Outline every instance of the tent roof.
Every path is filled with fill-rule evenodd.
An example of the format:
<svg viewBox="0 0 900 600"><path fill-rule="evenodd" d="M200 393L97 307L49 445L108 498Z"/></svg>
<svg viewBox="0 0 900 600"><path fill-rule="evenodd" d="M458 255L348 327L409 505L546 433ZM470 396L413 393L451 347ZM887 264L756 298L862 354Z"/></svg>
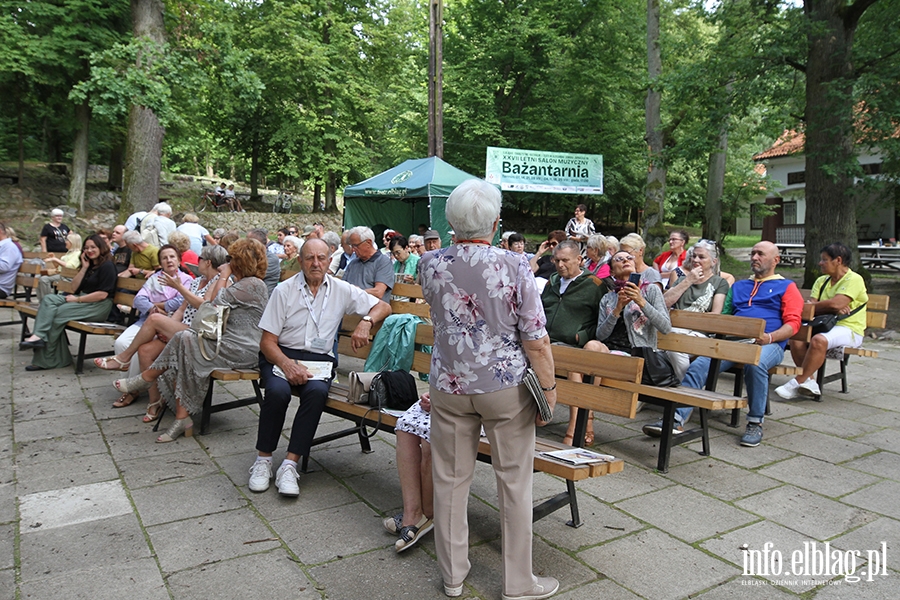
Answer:
<svg viewBox="0 0 900 600"><path fill-rule="evenodd" d="M419 159L410 159L388 170L359 183L345 187L344 198L389 198L449 196L450 192L462 182L476 177L456 168L437 157L430 157Z"/></svg>

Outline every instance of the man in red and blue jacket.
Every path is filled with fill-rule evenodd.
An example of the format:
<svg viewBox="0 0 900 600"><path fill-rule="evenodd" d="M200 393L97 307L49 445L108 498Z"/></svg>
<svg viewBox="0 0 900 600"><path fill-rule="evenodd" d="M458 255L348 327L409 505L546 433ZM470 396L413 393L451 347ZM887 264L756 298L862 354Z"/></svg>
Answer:
<svg viewBox="0 0 900 600"><path fill-rule="evenodd" d="M764 319L766 323L765 332L762 337L753 341L762 347L759 365L744 365L743 370L747 388L749 409L747 428L740 442L742 446L753 447L758 446L762 438L762 428L768 393L768 371L781 363L787 341L799 331L804 301L795 283L774 273L780 257L778 246L764 240L753 247L751 253L751 264L752 278L735 282L726 298L724 314ZM706 383L710 362L709 358L699 357L691 365L682 382L682 386L702 389ZM687 421L693 408L685 407L676 410L676 429ZM723 360L720 364L720 371L730 369L734 364Z"/></svg>

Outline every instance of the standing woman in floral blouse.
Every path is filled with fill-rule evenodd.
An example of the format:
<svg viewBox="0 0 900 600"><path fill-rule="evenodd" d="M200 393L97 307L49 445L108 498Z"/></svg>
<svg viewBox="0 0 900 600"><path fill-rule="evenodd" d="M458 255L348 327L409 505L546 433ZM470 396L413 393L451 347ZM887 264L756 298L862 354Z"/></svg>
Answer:
<svg viewBox="0 0 900 600"><path fill-rule="evenodd" d="M457 240L452 246L429 252L421 258L419 274L424 296L431 308L435 341L430 373L432 412L431 431L436 549L446 595L459 597L469 571L467 505L482 424L491 443L500 504L504 597L547 597L557 590L560 582L550 577L535 577L532 570L532 491L535 424L544 425L522 380L530 362L552 406L556 401L554 366L540 294L526 257L490 246L499 223L501 192L481 179L465 180L448 197L445 214Z"/></svg>

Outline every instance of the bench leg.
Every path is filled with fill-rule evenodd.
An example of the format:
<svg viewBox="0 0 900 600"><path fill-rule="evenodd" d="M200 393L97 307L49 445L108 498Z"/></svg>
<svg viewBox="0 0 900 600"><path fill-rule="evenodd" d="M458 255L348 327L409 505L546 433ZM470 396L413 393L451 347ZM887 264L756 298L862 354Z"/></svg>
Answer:
<svg viewBox="0 0 900 600"><path fill-rule="evenodd" d="M660 441L657 470L661 473L667 473L670 455L673 439L673 429L675 421L674 417L675 413L675 403L671 402L667 402L664 407L663 426Z"/></svg>
<svg viewBox="0 0 900 600"><path fill-rule="evenodd" d="M160 425L167 410L167 403L161 400L161 405L159 409L159 416L156 420L153 428L152 429L153 432L158 432Z"/></svg>
<svg viewBox="0 0 900 600"><path fill-rule="evenodd" d="M207 435L208 433L211 414L212 399L214 386L215 381L210 377L206 395L204 399L201 415L200 435Z"/></svg>
<svg viewBox="0 0 900 600"><path fill-rule="evenodd" d="M573 408L569 410L577 410L576 417L576 423L573 441L572 445L575 447L584 447L584 443L589 412L588 410L580 408Z"/></svg>
<svg viewBox="0 0 900 600"><path fill-rule="evenodd" d="M28 316L24 314L20 313L22 325L21 333L20 342L25 340L29 335L30 337L30 332L27 323Z"/></svg>
<svg viewBox="0 0 900 600"><path fill-rule="evenodd" d="M743 369L738 369L735 375L734 396L741 397L743 389ZM736 429L739 425L741 409L736 408L731 410L731 420L729 426Z"/></svg>
<svg viewBox="0 0 900 600"><path fill-rule="evenodd" d="M848 379L847 377L848 373L847 368L850 356L850 355L845 354L840 362L841 379L842 389L842 393L848 393Z"/></svg>
<svg viewBox="0 0 900 600"><path fill-rule="evenodd" d="M576 528L581 527L583 524L580 519L577 500L577 491L574 482L566 479L567 491L569 498L570 511L572 519L565 524L571 527Z"/></svg>
<svg viewBox="0 0 900 600"><path fill-rule="evenodd" d="M820 390L824 387L825 383L826 375L826 369L828 361L826 357L826 359L816 374L816 381L819 386ZM813 396L813 399L818 402L822 402L821 394L817 396Z"/></svg>
<svg viewBox="0 0 900 600"><path fill-rule="evenodd" d="M699 410L702 433L702 451L699 453L703 456L710 456L710 445L708 424L709 416L709 409L700 408Z"/></svg>
<svg viewBox="0 0 900 600"><path fill-rule="evenodd" d="M79 375L83 373L84 360L86 349L87 334L83 332L80 335L79 343L78 352L76 359L75 373Z"/></svg>

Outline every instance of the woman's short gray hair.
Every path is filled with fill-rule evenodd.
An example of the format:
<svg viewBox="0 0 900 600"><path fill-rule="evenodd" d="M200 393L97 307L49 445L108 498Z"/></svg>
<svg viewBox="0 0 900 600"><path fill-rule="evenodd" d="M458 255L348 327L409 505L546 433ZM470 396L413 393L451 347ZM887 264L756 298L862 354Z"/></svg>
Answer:
<svg viewBox="0 0 900 600"><path fill-rule="evenodd" d="M288 243L292 244L297 251L298 255L303 243L298 237L289 235L284 237L282 241L282 246Z"/></svg>
<svg viewBox="0 0 900 600"><path fill-rule="evenodd" d="M512 235L516 233L518 233L512 230L510 230L504 232L501 237L502 240L508 242L508 238Z"/></svg>
<svg viewBox="0 0 900 600"><path fill-rule="evenodd" d="M218 245L206 245L201 251L200 258L210 261L212 268L217 269L228 260L228 253L224 248Z"/></svg>
<svg viewBox="0 0 900 600"><path fill-rule="evenodd" d="M491 235L500 214L502 195L496 187L481 179L471 179L465 181L455 188L448 197L445 209L445 214L447 219L454 231L457 239L479 239Z"/></svg>
<svg viewBox="0 0 900 600"><path fill-rule="evenodd" d="M718 249L715 243L709 240L701 239L693 245L691 247L687 252L683 264L687 265L688 270L693 259L694 249L699 247L707 250L713 265L713 275L720 275L720 265Z"/></svg>
<svg viewBox="0 0 900 600"><path fill-rule="evenodd" d="M599 252L605 253L607 244L606 238L601 234L592 234L587 238L586 246Z"/></svg>

